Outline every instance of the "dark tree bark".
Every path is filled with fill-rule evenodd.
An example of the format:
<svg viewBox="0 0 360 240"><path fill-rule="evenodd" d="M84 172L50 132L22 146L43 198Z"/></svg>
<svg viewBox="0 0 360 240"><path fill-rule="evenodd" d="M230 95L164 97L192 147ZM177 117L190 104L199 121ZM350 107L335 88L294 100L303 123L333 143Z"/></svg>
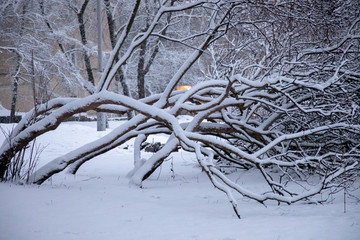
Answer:
<svg viewBox="0 0 360 240"><path fill-rule="evenodd" d="M18 91L18 77L15 77L14 82L13 80L12 97L11 105L10 118L10 123L12 123L16 122L16 117L15 115L16 111L16 107Z"/></svg>
<svg viewBox="0 0 360 240"><path fill-rule="evenodd" d="M18 87L19 81L18 74L20 67L20 65L21 57L19 53L15 51L16 55L17 55L16 60L16 65L13 83L12 90L12 97L10 113L10 118L9 122L12 123L16 122L16 115L15 117L16 110L16 106L18 94ZM24 27L25 21L25 16L27 9L27 3L25 2L23 6L22 12L20 20L20 34L19 32L20 38L23 34Z"/></svg>
<svg viewBox="0 0 360 240"><path fill-rule="evenodd" d="M81 7L79 12L77 14L78 21L79 25L79 29L81 38L81 41L83 45L83 56L87 74L88 78L88 81L93 85L95 85L95 82L91 65L90 58L90 57L86 49L87 41L85 26L84 19L84 14L87 6L89 2L89 0L85 0Z"/></svg>
<svg viewBox="0 0 360 240"><path fill-rule="evenodd" d="M104 0L106 16L107 16L108 25L110 40L112 48L114 49L117 41L116 36L115 29L116 25L115 21L113 17L113 11L111 7L110 2L109 0ZM124 77L124 73L120 67L115 76L115 81L119 82L121 85L123 90L123 94L126 96L130 96L130 90L126 81ZM128 112L128 119L131 119L133 116L132 112ZM115 61L119 61L118 55L115 60Z"/></svg>
<svg viewBox="0 0 360 240"><path fill-rule="evenodd" d="M137 75L137 80L138 94L138 98L141 99L145 97L145 77L146 73L144 68L145 64L145 56L147 48L147 41L144 41L140 46L140 51L138 64Z"/></svg>
<svg viewBox="0 0 360 240"><path fill-rule="evenodd" d="M146 64L146 53L150 53L148 49L148 40L146 40L140 45L139 62L138 60L137 76L138 98L140 99L146 97L145 82L145 77L154 61L159 51L159 47L158 42L159 44L160 38L156 40L154 49L150 55L150 56L148 60ZM170 12L167 17L167 22L169 23L171 19L172 14ZM149 27L149 21L150 23L149 15L147 18L147 22L146 27L144 31ZM166 26L160 34L165 35L167 30ZM175 5L174 4L174 0L171 0L170 5L171 6ZM145 3L148 4L148 2Z"/></svg>

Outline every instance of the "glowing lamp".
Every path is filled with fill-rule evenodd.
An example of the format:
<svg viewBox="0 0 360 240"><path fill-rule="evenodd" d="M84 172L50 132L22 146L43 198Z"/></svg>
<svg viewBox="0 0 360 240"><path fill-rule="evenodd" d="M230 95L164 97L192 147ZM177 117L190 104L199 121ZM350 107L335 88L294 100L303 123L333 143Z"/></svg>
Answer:
<svg viewBox="0 0 360 240"><path fill-rule="evenodd" d="M181 86L177 86L177 90L188 90L192 88L192 86L190 85L183 85Z"/></svg>

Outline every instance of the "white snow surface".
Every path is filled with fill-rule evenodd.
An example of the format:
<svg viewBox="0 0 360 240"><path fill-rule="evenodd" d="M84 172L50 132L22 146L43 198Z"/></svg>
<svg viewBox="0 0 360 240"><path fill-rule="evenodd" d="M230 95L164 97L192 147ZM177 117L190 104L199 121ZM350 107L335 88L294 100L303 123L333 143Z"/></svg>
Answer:
<svg viewBox="0 0 360 240"><path fill-rule="evenodd" d="M142 189L131 185L126 175L133 167L133 140L84 164L75 176L65 173L57 174L40 186L34 185L17 185L13 183L0 183L0 240L111 240L115 239L134 240L238 240L242 239L267 240L303 240L339 240L360 240L360 204L353 198L347 198L347 212L344 214L343 193L336 194L331 201L322 205L311 205L303 203L297 203L290 206L271 202L265 207L256 202L237 195L238 207L242 220L237 219L225 195L213 187L205 174L198 166L194 155L183 151L175 153L144 183ZM118 126L122 122L110 122L110 130L103 132L96 132L96 122L64 122L57 129L38 138L36 142L45 148L41 155L38 167L74 149L99 138ZM254 171L238 172L237 180L239 184L246 183L251 190L262 189L262 182ZM158 141L164 142L168 139L164 136L149 136L147 142ZM11 124L0 124L4 130L10 130L15 126ZM142 152L142 158L149 158L153 153ZM0 144L4 140L4 136L0 135Z"/></svg>
<svg viewBox="0 0 360 240"><path fill-rule="evenodd" d="M0 106L0 116L10 116L10 110L8 110L1 105Z"/></svg>

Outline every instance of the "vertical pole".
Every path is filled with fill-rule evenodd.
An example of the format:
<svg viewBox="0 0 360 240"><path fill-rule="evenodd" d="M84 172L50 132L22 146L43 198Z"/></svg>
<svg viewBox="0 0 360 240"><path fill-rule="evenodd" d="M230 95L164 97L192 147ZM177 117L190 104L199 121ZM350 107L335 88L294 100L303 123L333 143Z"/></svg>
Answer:
<svg viewBox="0 0 360 240"><path fill-rule="evenodd" d="M97 0L97 26L98 44L98 66L99 72L101 72L103 71L102 66L102 36L101 11L101 0Z"/></svg>
<svg viewBox="0 0 360 240"><path fill-rule="evenodd" d="M106 129L106 114L101 112L97 112L97 131L105 131Z"/></svg>
<svg viewBox="0 0 360 240"><path fill-rule="evenodd" d="M98 70L101 74L102 70L102 38L101 19L101 0L97 0L97 25L98 45ZM98 112L97 115L97 131L105 131L106 129L106 114L104 113Z"/></svg>
<svg viewBox="0 0 360 240"><path fill-rule="evenodd" d="M343 181L343 186L344 200L343 205L344 209L344 213L346 213L346 201L347 195L346 180L347 182L346 173L346 165L344 161L344 155L346 150L344 146L343 151L341 161L344 162L344 166Z"/></svg>

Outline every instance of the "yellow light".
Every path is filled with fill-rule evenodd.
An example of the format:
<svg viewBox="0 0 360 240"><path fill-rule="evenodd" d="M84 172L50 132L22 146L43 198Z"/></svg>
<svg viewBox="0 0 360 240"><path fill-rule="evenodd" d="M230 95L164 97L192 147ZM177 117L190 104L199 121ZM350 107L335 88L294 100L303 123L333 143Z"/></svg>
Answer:
<svg viewBox="0 0 360 240"><path fill-rule="evenodd" d="M188 90L192 88L192 86L190 85L183 85L181 86L177 86L177 90Z"/></svg>

